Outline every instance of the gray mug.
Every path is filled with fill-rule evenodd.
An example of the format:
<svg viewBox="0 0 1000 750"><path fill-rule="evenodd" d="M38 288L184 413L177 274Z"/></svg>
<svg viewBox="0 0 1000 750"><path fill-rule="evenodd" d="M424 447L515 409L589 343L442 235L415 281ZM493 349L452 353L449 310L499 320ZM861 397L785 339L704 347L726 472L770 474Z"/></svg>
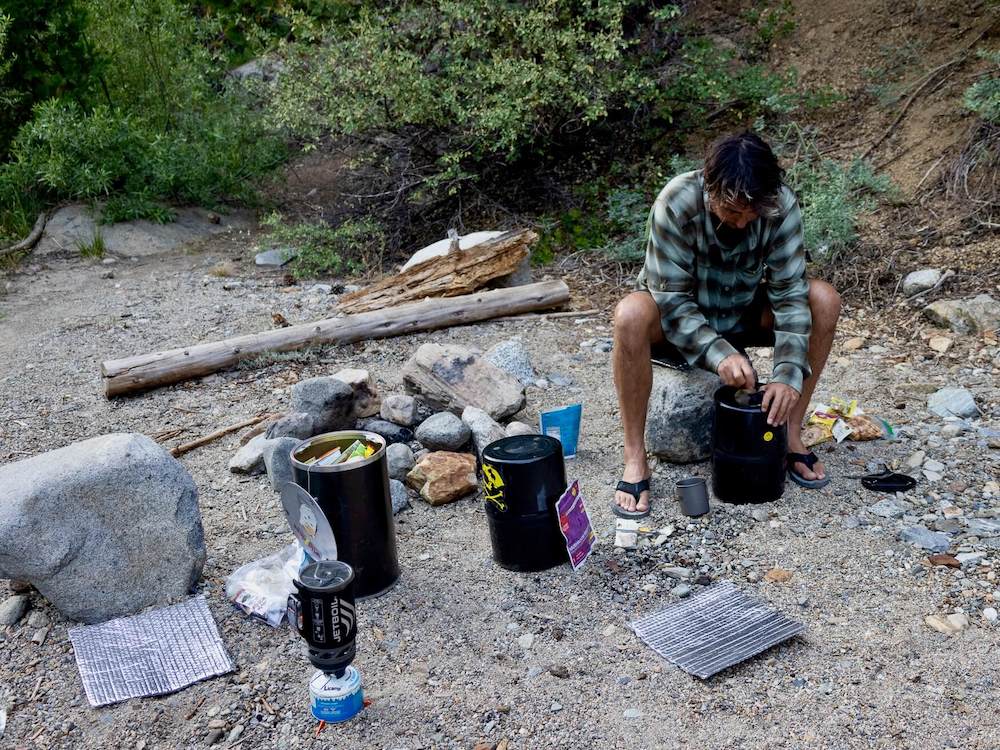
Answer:
<svg viewBox="0 0 1000 750"><path fill-rule="evenodd" d="M707 486L704 478L692 476L678 480L675 486L682 511L686 516L693 517L701 516L709 512L709 504Z"/></svg>

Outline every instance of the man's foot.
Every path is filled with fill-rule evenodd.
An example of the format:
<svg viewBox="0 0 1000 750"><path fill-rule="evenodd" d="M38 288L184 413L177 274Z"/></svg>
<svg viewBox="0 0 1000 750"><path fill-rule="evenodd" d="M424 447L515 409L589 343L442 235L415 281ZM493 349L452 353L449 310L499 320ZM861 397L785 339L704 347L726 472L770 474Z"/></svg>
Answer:
<svg viewBox="0 0 1000 750"><path fill-rule="evenodd" d="M826 477L824 465L812 451L808 451L803 447L801 451L790 450L786 457L788 473L791 479L801 486L811 489L817 489L829 484L830 479Z"/></svg>
<svg viewBox="0 0 1000 750"><path fill-rule="evenodd" d="M637 498L632 494L623 490L616 490L614 503L617 507L630 514L648 514L650 507L650 493L648 488L642 490ZM641 463L626 463L623 475L622 481L631 484L637 484L644 480L649 481L650 473L648 465L644 457Z"/></svg>

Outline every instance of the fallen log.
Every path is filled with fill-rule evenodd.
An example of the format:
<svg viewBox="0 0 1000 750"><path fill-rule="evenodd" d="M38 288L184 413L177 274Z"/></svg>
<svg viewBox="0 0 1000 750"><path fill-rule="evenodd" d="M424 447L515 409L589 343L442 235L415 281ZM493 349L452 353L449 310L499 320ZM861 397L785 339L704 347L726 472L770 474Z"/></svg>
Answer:
<svg viewBox="0 0 1000 750"><path fill-rule="evenodd" d="M47 221L47 216L45 212L41 212L38 216L34 224L32 229L26 237L20 241L6 248L0 249L0 257L30 249L36 244L41 237Z"/></svg>
<svg viewBox="0 0 1000 750"><path fill-rule="evenodd" d="M487 320L494 317L559 307L569 302L569 290L564 281L557 280L442 299L430 299L381 310L334 318L170 350L105 361L101 366L107 398L143 391L210 374L268 352L281 352L328 344L346 344L364 340L384 338Z"/></svg>
<svg viewBox="0 0 1000 750"><path fill-rule="evenodd" d="M397 274L391 275L369 286L340 298L338 308L342 312L353 313L379 309L429 297L452 297L472 293L493 280L513 273L528 255L528 247L537 240L537 234L527 228L511 231L463 250L456 250L429 259Z"/></svg>

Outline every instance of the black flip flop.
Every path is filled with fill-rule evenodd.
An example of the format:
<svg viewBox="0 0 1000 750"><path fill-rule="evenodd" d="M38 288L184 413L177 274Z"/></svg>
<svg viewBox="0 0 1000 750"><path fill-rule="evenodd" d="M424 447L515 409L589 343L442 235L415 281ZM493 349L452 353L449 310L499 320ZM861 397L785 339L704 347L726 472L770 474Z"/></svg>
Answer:
<svg viewBox="0 0 1000 750"><path fill-rule="evenodd" d="M886 469L885 471L866 475L861 478L862 485L866 488L875 491L892 493L909 491L915 487L917 483L913 477L904 474L896 473Z"/></svg>
<svg viewBox="0 0 1000 750"><path fill-rule="evenodd" d="M627 482L623 480L618 482L616 487L616 491L621 491L633 496L638 504L642 491L650 491L650 479L647 478L635 483ZM651 497L650 503L646 510L642 511L629 511L612 501L612 511L619 517L630 519L637 519L644 518L650 515L651 509Z"/></svg>
<svg viewBox="0 0 1000 750"><path fill-rule="evenodd" d="M810 489L818 489L828 485L831 481L829 477L818 479L809 480L801 476L794 468L795 463L803 463L811 470L819 460L815 453L811 451L808 453L801 453L789 452L786 457L786 464L788 474L793 481L803 487Z"/></svg>

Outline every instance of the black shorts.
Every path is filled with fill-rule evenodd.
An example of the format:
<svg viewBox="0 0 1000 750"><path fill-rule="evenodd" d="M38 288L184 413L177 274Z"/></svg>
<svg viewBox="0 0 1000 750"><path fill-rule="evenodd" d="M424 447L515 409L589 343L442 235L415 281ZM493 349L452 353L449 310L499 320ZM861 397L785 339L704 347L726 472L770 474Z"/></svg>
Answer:
<svg viewBox="0 0 1000 750"><path fill-rule="evenodd" d="M774 332L762 326L761 321L764 310L770 308L770 302L767 296L766 285L761 284L749 306L745 309L736 325L728 331L719 333L722 337L736 348L744 356L748 347L773 347L775 342ZM668 341L653 345L651 351L651 359L653 363L661 366L685 370L690 368L683 356L676 347Z"/></svg>

